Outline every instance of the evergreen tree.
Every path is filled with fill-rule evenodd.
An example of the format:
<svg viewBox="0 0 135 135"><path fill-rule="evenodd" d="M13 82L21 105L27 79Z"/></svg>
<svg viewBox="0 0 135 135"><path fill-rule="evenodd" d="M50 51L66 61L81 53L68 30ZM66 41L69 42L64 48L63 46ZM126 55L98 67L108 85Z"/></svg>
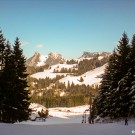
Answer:
<svg viewBox="0 0 135 135"><path fill-rule="evenodd" d="M119 44L117 48L116 52L114 51L112 56L111 56L109 60L108 67L107 67L104 75L103 78L101 86L99 93L99 97L97 98L97 102L98 114L105 117L106 116L110 116L111 118L115 118L120 117L119 109L121 106L121 100L122 89L118 89L118 87L120 83L120 81L125 75L128 71L129 65L130 65L127 58L130 51L129 42L129 41L126 34L124 32L122 36L122 37L119 42Z"/></svg>
<svg viewBox="0 0 135 135"><path fill-rule="evenodd" d="M96 104L97 102L98 115L103 116L101 117L109 116L111 117L112 113L111 115L112 111L111 113L112 103L112 96L111 98L113 91L113 90L117 85L117 81L115 81L115 79L113 75L114 75L117 68L116 59L117 55L115 51L116 50L114 50L112 55L111 55L107 66L104 74L103 77L101 84L100 90L99 91L99 95L97 99L97 100Z"/></svg>
<svg viewBox="0 0 135 135"><path fill-rule="evenodd" d="M14 110L15 110L12 104L12 100L13 102L12 98L14 97L14 88L13 90L15 83L14 85L15 72L13 66L14 62L13 60L11 47L8 41L5 48L4 60L5 58L5 64L1 77L2 75L2 81L1 79L2 86L1 84L2 88L3 92L4 90L3 95L4 93L3 108L4 108L3 112L2 121L5 122L13 122L12 115L14 114Z"/></svg>
<svg viewBox="0 0 135 135"><path fill-rule="evenodd" d="M122 116L123 111L119 111L122 110L122 104L124 103L122 103L124 99L122 99L122 95L126 94L125 93L122 87L120 89L119 85L122 83L120 83L121 79L123 79L127 73L129 68L129 64L128 57L130 51L129 40L126 34L127 33L123 33L122 37L119 42L119 44L117 50L117 57L116 59L118 67L113 75L115 79L116 85L113 89L111 86L111 88L113 91L112 96L113 102L111 111L113 112L113 116L114 118L118 118Z"/></svg>
<svg viewBox="0 0 135 135"><path fill-rule="evenodd" d="M131 105L130 103L129 114L130 116L134 116L135 118L135 35L134 33L131 43L131 51L130 51L128 59L131 63L130 62L130 67L128 73L130 76L128 76L129 80L131 80L130 84L129 88L130 86L130 90L129 95L131 99L130 100ZM132 77L132 81L131 79Z"/></svg>
<svg viewBox="0 0 135 135"><path fill-rule="evenodd" d="M119 82L119 84L117 90L117 94L119 91L119 95L117 100L119 101L119 105L117 109L117 113L119 117L127 118L128 117L133 115L135 111L134 112L135 107L134 105L135 97L134 99L135 93L134 86L131 86L134 84L135 78L134 80L135 70L135 35L134 35L131 43L130 50L126 59L127 59L127 63L128 71L125 75Z"/></svg>
<svg viewBox="0 0 135 135"><path fill-rule="evenodd" d="M13 55L14 63L15 75L14 82L15 84L14 89L14 93L15 95L13 101L14 99L14 106L12 107L16 108L16 112L14 116L14 120L16 121L19 120L17 121L27 120L29 116L29 112L30 110L28 108L30 103L29 100L29 92L27 88L28 88L27 83L27 78L28 74L26 74L26 69L25 65L26 59L24 58L22 48L21 50L20 45L19 38L16 38L14 48Z"/></svg>

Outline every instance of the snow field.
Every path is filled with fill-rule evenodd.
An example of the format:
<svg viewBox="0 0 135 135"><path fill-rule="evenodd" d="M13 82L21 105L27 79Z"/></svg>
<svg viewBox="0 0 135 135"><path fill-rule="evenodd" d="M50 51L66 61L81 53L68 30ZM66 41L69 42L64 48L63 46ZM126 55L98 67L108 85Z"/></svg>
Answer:
<svg viewBox="0 0 135 135"><path fill-rule="evenodd" d="M67 86L69 81L71 85L72 83L73 82L76 86L77 84L82 85L82 84L89 85L96 85L101 83L99 82L103 79L101 77L104 72L104 70L106 66L106 64L91 71L89 71L80 76L72 76L70 75L66 76L68 74L66 73L53 73L54 69L56 70L60 70L62 68L68 68L66 69L72 68L76 66L76 64L70 64L72 65L66 64L59 64L51 66L51 69L44 70L44 72L39 72L35 74L31 75L31 77L39 79L40 78L44 78L48 77L50 78L54 78L58 75L65 75L66 77L63 78L59 80L60 82L65 83L66 87ZM81 82L80 81L80 77L83 77L83 79L85 81Z"/></svg>
<svg viewBox="0 0 135 135"><path fill-rule="evenodd" d="M133 135L135 127L135 125L131 125L127 126L123 125L120 125L116 123L106 124L93 124L95 125L87 124L79 124L81 123L75 124L76 123L72 124L73 123L67 124L61 124L47 125L41 124L43 125L39 125L21 124L6 124L0 123L0 135Z"/></svg>
<svg viewBox="0 0 135 135"><path fill-rule="evenodd" d="M45 122L41 120L33 121L25 121L20 123L10 124L0 123L0 135L135 135L135 120L133 119L129 121L129 125L127 126L124 125L124 121L117 122L113 123L102 123L88 124L88 121L86 124L82 124L81 122L82 120L82 116L84 111L89 108L89 105L83 105L85 106L80 106L68 108L64 107L50 108L49 110L51 117L48 117ZM33 108L38 111L42 109L47 109L43 106L38 104L33 103L32 105L31 103L31 108ZM88 117L89 113L88 115L87 113L87 119Z"/></svg>

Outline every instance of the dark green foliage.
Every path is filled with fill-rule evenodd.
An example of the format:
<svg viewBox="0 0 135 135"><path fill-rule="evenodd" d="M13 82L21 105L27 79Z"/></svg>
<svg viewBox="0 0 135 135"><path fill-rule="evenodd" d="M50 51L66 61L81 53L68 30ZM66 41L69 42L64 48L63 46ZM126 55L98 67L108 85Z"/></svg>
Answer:
<svg viewBox="0 0 135 135"><path fill-rule="evenodd" d="M3 54L5 55L2 56L3 62L2 71L0 75L0 92L2 96L2 98L0 98L0 121L4 122L13 123L17 121L20 121L27 120L29 116L29 112L30 110L28 108L30 103L29 102L29 93L26 79L28 75L26 74L25 59L20 48L20 43L18 38L16 38L15 44L12 49L9 42L3 44L5 44Z"/></svg>
<svg viewBox="0 0 135 135"><path fill-rule="evenodd" d="M33 66L28 66L27 64L27 72L30 76L31 75L38 72L43 72L44 70L49 68L49 65L46 65L37 67Z"/></svg>
<svg viewBox="0 0 135 135"><path fill-rule="evenodd" d="M97 102L96 104L97 100L95 98L94 101L93 100L92 104L91 117L93 119L95 119L97 115L97 111L98 111L96 106Z"/></svg>
<svg viewBox="0 0 135 135"><path fill-rule="evenodd" d="M131 62L131 64L130 68L128 72L128 74L132 75L133 80L131 80L133 81L129 83L131 83L130 88L131 88L131 92L129 93L131 97L131 103L132 105L130 107L130 115L133 115L135 118L135 36L134 34L131 42L131 53L130 53L128 58Z"/></svg>
<svg viewBox="0 0 135 135"><path fill-rule="evenodd" d="M28 74L26 73L26 69L25 65L26 59L24 58L22 49L20 47L20 43L18 38L16 38L14 47L13 56L14 61L15 75L14 81L15 83L14 90L16 98L14 102L14 107L17 108L18 111L16 113L15 120L21 121L23 120L27 120L29 116L29 108L28 110L30 102L29 101L29 92L27 88L28 88L27 82L27 78Z"/></svg>
<svg viewBox="0 0 135 135"><path fill-rule="evenodd" d="M2 89L3 85L2 83L3 77L2 78L3 69L5 64L4 63L5 59L4 61L4 57L5 53L4 55L5 51L5 41L4 37L2 33L2 31L0 31L0 121L2 121L3 117L2 119L3 115L3 107L4 93L5 95L3 88Z"/></svg>
<svg viewBox="0 0 135 135"><path fill-rule="evenodd" d="M112 118L126 118L131 116L135 116L134 113L135 105L134 107L135 99L135 89L134 85L135 79L134 80L135 70L135 36L133 36L133 41L132 39L131 45L129 45L129 41L126 34L124 33L122 36L122 37L119 42L119 44L117 50L113 52L112 56L110 57L109 62L104 74L100 90L99 91L99 95L97 99L96 106L98 111L98 115L104 117L108 116Z"/></svg>
<svg viewBox="0 0 135 135"><path fill-rule="evenodd" d="M48 107L65 106L69 107L74 106L80 105L89 104L89 99L90 93L91 93L96 96L98 93L98 91L99 87L87 86L83 84L84 85L75 85L74 83L70 84L70 82L67 87L66 87L64 83L61 83L58 81L59 79L57 81L53 81L57 79L53 78L55 79L50 79L50 85L49 82L47 87L43 87L46 86L41 84L41 80L45 83L47 82L47 78L43 79L38 79L40 80L35 79L33 80L34 79L30 80L35 82L34 83L36 88L34 88L30 89L34 92L31 93L33 93L31 97L31 102L36 102L46 106L47 107ZM64 96L60 96L60 93L63 92L65 93ZM36 87L40 85L42 87L38 88L40 87Z"/></svg>
<svg viewBox="0 0 135 135"><path fill-rule="evenodd" d="M80 75L90 70L92 70L105 64L108 62L108 57L104 57L103 59L99 60L98 57L95 57L95 58L88 60L89 59L84 59L84 60L79 62L78 67L78 73L77 71L78 75Z"/></svg>
<svg viewBox="0 0 135 135"><path fill-rule="evenodd" d="M112 55L111 55L109 60L108 65L106 68L105 73L103 76L103 77L100 88L99 93L99 97L98 95L97 102L98 114L99 114L103 117L107 115L109 115L110 110L109 110L108 106L110 105L107 103L107 100L112 100L107 96L110 96L110 88L111 84L114 85L115 85L115 82L111 83L111 75L113 75L114 69L114 68L116 65L114 63L116 56L115 50Z"/></svg>

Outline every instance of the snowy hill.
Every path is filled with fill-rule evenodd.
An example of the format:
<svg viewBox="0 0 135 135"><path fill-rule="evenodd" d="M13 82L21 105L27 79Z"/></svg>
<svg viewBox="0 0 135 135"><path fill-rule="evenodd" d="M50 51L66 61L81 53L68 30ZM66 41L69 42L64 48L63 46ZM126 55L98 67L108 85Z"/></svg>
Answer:
<svg viewBox="0 0 135 135"><path fill-rule="evenodd" d="M106 66L106 64L102 66L91 71L87 72L84 74L80 76L70 76L63 78L60 80L58 81L65 83L67 86L69 81L71 85L72 81L75 85L76 84L82 85L80 84L90 85L99 84L102 79L101 77L104 72L104 70ZM82 82L80 82L80 77L82 77L84 81Z"/></svg>
<svg viewBox="0 0 135 135"><path fill-rule="evenodd" d="M54 69L57 70L59 70L64 67L65 68L75 68L76 66L76 64L70 64L72 65L66 64L59 64L51 66L51 68L46 70L43 71L45 72L39 72L35 74L31 75L31 77L39 79L40 78L44 78L48 77L50 78L54 78L58 75L64 75L65 77L59 80L61 82L66 84L67 85L69 81L71 85L72 81L75 84L83 85L82 84L88 85L99 84L102 78L101 77L104 72L104 70L106 66L106 64L91 71L87 72L84 74L80 76L75 76L69 75L66 73L53 73ZM80 77L82 77L84 81L82 82L80 82Z"/></svg>
<svg viewBox="0 0 135 135"><path fill-rule="evenodd" d="M39 72L35 74L31 75L31 77L39 79L40 78L44 78L49 77L50 78L54 78L58 75L65 75L68 73L54 73L54 70L61 70L63 68L68 68L66 69L73 68L77 65L75 64L70 64L72 65L66 64L58 64L51 66L49 69L45 70L43 71L45 72Z"/></svg>

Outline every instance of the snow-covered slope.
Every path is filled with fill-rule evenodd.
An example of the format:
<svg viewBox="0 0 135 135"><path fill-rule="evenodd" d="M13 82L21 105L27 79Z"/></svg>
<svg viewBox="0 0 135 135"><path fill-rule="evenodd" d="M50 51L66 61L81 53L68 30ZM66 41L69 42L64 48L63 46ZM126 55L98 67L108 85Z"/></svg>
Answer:
<svg viewBox="0 0 135 135"><path fill-rule="evenodd" d="M40 78L44 78L48 77L50 78L54 78L58 75L64 75L65 77L59 80L60 82L65 83L66 87L68 85L68 81L71 85L73 81L74 84L77 84L82 85L80 84L91 85L100 84L100 82L102 79L101 77L104 72L104 70L106 66L106 64L91 71L87 72L84 74L80 76L74 76L68 75L67 77L67 73L53 73L54 69L56 70L60 70L62 68L73 68L77 65L75 64L70 64L72 65L66 64L59 64L51 66L51 69L44 70L44 72L39 72L35 74L31 75L31 77L39 79ZM80 82L80 78L82 77L84 81L82 82Z"/></svg>
<svg viewBox="0 0 135 135"><path fill-rule="evenodd" d="M58 70L59 71L63 68L68 68L66 69L73 68L77 65L75 64L70 64L72 65L66 64L57 64L52 66L50 66L52 67L46 70L43 71L45 72L39 72L35 74L31 75L31 77L39 79L40 78L44 78L49 77L50 78L54 78L58 75L67 75L64 73L54 73L53 74L54 70Z"/></svg>
<svg viewBox="0 0 135 135"><path fill-rule="evenodd" d="M84 74L80 76L70 76L63 78L60 80L59 81L66 84L67 87L68 83L69 81L71 85L72 81L75 85L76 84L82 85L80 84L90 85L99 84L102 79L101 77L104 72L104 70L106 66L106 64L102 66L91 71L87 72ZM82 77L84 81L82 82L80 82L80 77Z"/></svg>

